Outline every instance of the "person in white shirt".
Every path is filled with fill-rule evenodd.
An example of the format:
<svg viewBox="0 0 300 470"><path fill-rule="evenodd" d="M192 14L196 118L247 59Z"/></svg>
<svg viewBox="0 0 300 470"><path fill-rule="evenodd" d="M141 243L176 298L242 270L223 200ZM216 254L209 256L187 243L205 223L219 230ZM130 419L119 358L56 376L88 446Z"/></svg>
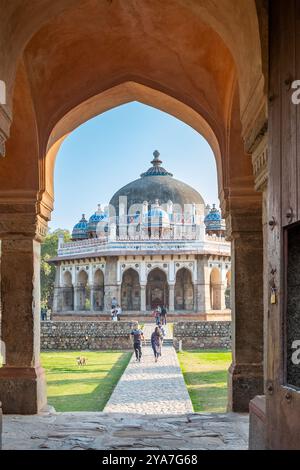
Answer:
<svg viewBox="0 0 300 470"><path fill-rule="evenodd" d="M113 319L116 315L116 309L114 306L111 310L111 317L112 321Z"/></svg>
<svg viewBox="0 0 300 470"><path fill-rule="evenodd" d="M118 321L120 321L120 317L122 314L122 309L120 305L117 305L116 312L117 310L117 317Z"/></svg>

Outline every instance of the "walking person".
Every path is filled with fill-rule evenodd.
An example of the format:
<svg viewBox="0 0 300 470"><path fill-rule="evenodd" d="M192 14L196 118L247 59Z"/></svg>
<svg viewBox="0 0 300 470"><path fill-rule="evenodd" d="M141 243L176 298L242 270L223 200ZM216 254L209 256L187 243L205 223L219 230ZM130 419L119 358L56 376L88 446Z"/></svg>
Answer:
<svg viewBox="0 0 300 470"><path fill-rule="evenodd" d="M117 305L116 311L117 313L117 320L120 321L122 313L122 309L120 305Z"/></svg>
<svg viewBox="0 0 300 470"><path fill-rule="evenodd" d="M155 309L155 314L156 324L157 326L160 322L161 310L160 306L157 306L156 311Z"/></svg>
<svg viewBox="0 0 300 470"><path fill-rule="evenodd" d="M162 342L163 336L158 326L157 325L154 331L151 336L151 345L154 353L155 361L156 362L158 361L158 357L161 356Z"/></svg>
<svg viewBox="0 0 300 470"><path fill-rule="evenodd" d="M111 312L111 320L114 321L115 321L116 318L117 320L117 316L116 312L117 312L115 307L112 307Z"/></svg>
<svg viewBox="0 0 300 470"><path fill-rule="evenodd" d="M116 308L118 303L116 297L113 297L111 301L111 305L112 309L115 309Z"/></svg>
<svg viewBox="0 0 300 470"><path fill-rule="evenodd" d="M167 323L167 319L166 321L167 315L167 310L165 306L163 306L161 310L161 321L162 325L166 325Z"/></svg>
<svg viewBox="0 0 300 470"><path fill-rule="evenodd" d="M162 335L162 345L163 343L164 338L166 335L166 329L164 325L160 323L159 322L158 326Z"/></svg>
<svg viewBox="0 0 300 470"><path fill-rule="evenodd" d="M144 341L144 339L143 330L139 328L139 324L137 324L135 328L131 331L131 335L133 336L133 344L134 350L136 357L136 361L139 362L141 361L142 353L142 341Z"/></svg>

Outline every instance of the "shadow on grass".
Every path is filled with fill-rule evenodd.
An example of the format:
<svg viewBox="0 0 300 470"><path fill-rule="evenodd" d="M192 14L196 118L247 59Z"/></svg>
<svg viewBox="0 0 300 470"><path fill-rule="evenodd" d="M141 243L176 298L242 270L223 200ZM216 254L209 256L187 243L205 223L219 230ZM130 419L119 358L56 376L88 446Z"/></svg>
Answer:
<svg viewBox="0 0 300 470"><path fill-rule="evenodd" d="M225 412L227 404L227 388L225 385L222 387L202 387L198 389L188 389L189 393L193 406L195 412L208 412Z"/></svg>
<svg viewBox="0 0 300 470"><path fill-rule="evenodd" d="M226 383L227 381L227 371L221 370L213 370L215 371L199 372L184 372L184 378L187 385L212 384L222 382Z"/></svg>
<svg viewBox="0 0 300 470"><path fill-rule="evenodd" d="M85 378L73 381L70 379L66 379L51 381L48 382L50 386L56 385L57 387L65 385L72 384L72 388L69 394L61 395L57 396L51 395L48 396L48 403L53 406L58 411L102 411L130 360L132 354L127 352L126 352L116 361L109 371L105 371L106 373L105 377ZM77 393L73 394L74 390L76 393L76 383L78 388L82 385L88 384L92 385L94 383L95 387L90 393ZM71 374L78 372L71 369L62 369ZM96 374L100 372L96 370L90 371L88 372ZM63 372L59 368L57 372Z"/></svg>

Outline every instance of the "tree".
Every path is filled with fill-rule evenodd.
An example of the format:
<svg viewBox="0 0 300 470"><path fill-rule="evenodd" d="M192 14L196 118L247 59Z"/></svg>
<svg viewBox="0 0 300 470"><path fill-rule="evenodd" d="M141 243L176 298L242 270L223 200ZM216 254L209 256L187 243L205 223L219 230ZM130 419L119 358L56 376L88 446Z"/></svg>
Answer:
<svg viewBox="0 0 300 470"><path fill-rule="evenodd" d="M71 237L69 231L64 229L57 229L51 233L50 230L41 246L41 306L44 308L52 308L53 302L53 297L55 278L55 274L56 270L55 265L49 262L49 260L57 255L58 239L59 235L64 234L64 241L69 241Z"/></svg>

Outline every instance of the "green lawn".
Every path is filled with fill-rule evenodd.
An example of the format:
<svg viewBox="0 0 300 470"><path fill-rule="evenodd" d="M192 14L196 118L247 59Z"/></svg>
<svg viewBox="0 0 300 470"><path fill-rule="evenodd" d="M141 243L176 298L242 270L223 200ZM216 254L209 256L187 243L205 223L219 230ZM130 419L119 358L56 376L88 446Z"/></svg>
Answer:
<svg viewBox="0 0 300 470"><path fill-rule="evenodd" d="M41 353L41 358L42 366L46 369L48 403L53 406L58 411L102 411L119 379L126 367L130 359L132 353L119 351L103 351L91 352L67 351L65 352L45 352ZM76 358L81 355L87 358L87 365L80 367L77 365Z"/></svg>
<svg viewBox="0 0 300 470"><path fill-rule="evenodd" d="M184 351L178 353L178 357L184 377L195 412L225 412L227 401L227 371L231 362L231 352L222 350L196 350L192 351Z"/></svg>

